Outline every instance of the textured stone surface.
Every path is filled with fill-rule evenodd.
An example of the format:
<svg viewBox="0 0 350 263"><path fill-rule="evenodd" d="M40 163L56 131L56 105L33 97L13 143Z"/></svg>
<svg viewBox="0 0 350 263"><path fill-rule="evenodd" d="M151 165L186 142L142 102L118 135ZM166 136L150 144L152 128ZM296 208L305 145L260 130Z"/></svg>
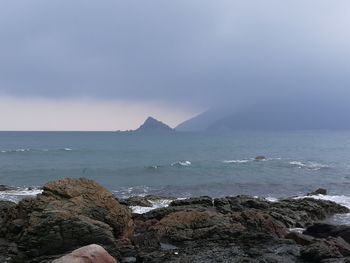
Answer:
<svg viewBox="0 0 350 263"><path fill-rule="evenodd" d="M86 246L73 251L69 254L58 259L53 261L52 263L117 263L117 261L102 247L98 245L94 244Z"/></svg>
<svg viewBox="0 0 350 263"><path fill-rule="evenodd" d="M3 224L6 231L5 235L8 239L16 242L20 250L24 252L28 258L33 258L48 255L61 254L76 248L93 243L102 244L116 255L118 254L118 244L119 240L127 240L133 235L133 224L129 210L125 207L119 204L112 194L94 181L84 178L79 179L65 179L47 183L43 188L43 193L35 198L25 199L19 203L11 214L11 218L7 218Z"/></svg>

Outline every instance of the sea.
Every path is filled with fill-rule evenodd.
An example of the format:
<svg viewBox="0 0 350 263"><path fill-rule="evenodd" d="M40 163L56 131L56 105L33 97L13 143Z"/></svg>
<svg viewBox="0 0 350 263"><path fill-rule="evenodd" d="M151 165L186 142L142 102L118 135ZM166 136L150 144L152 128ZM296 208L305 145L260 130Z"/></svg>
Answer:
<svg viewBox="0 0 350 263"><path fill-rule="evenodd" d="M117 197L124 198L135 195L153 195L174 196L180 198L205 195L217 197L245 194L266 198L272 201L286 197L302 197L318 188L328 189L328 195L312 197L331 200L350 207L350 131L309 130L311 131L241 131L225 133L164 133L152 134L109 132L0 132L0 184L15 187L8 191L0 191L0 199L18 202L22 197L39 194L42 185L49 181L67 177L85 177L93 179L114 193ZM344 223L350 223L350 215L336 219ZM255 161L257 155L264 155L267 160Z"/></svg>

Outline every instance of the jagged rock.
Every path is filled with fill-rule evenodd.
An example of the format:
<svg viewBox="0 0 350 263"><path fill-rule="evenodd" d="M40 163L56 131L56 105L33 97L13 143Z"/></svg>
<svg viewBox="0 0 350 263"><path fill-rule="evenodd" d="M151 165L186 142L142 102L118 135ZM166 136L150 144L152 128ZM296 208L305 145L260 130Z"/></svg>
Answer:
<svg viewBox="0 0 350 263"><path fill-rule="evenodd" d="M98 245L94 244L93 244L83 247L82 247L73 251L67 255L53 261L52 263L117 263L117 261L102 247Z"/></svg>
<svg viewBox="0 0 350 263"><path fill-rule="evenodd" d="M91 244L101 244L110 254L121 262L171 262L199 262L203 263L216 262L286 262L335 262L346 261L346 257L350 257L350 246L342 239L337 237L346 232L347 228L334 229L318 231L324 235L332 233L333 238L321 239L295 233L289 233L288 227L303 227L337 213L349 213L348 209L333 202L309 198L297 199L291 198L273 202L249 196L226 197L222 198L199 197L173 201L168 207L156 209L144 214L131 215L127 207L121 205L111 193L91 180L85 179L66 179L44 185L43 193L35 198L26 198L17 205L10 202L0 202L0 233L5 238L2 244L0 239L0 252L20 262L47 263L79 247ZM134 201L141 205L145 199L135 198Z"/></svg>
<svg viewBox="0 0 350 263"><path fill-rule="evenodd" d="M341 238L339 237L337 238L319 239L315 239L311 244L301 249L301 257L309 262L320 262L326 259L339 259L350 256L350 245Z"/></svg>
<svg viewBox="0 0 350 263"><path fill-rule="evenodd" d="M169 206L187 206L200 205L204 207L209 207L213 206L213 200L211 197L207 196L202 196L200 197L194 197L186 199L182 199L176 200L171 202Z"/></svg>
<svg viewBox="0 0 350 263"><path fill-rule="evenodd" d="M178 212L172 213L165 217L150 229L156 232L160 240L179 242L187 240L195 240L211 238L218 238L223 239L224 237L229 238L230 235L234 236L238 232L243 231L245 228L240 223L236 223L229 217L217 213L193 211L187 212Z"/></svg>
<svg viewBox="0 0 350 263"><path fill-rule="evenodd" d="M298 244L303 246L308 245L310 245L314 240L314 238L310 236L306 235L296 232L289 232L285 237L286 239L290 239L295 241Z"/></svg>
<svg viewBox="0 0 350 263"><path fill-rule="evenodd" d="M15 241L18 245L19 249L25 253L29 259L37 257L64 253L73 249L93 243L104 245L110 251L118 256L118 242L129 239L133 232L133 224L130 213L127 208L119 204L112 194L104 188L93 181L85 178L75 179L66 179L60 180L48 183L43 187L43 193L35 198L28 198L21 201L16 207L12 214L12 218L7 218L3 224L6 230L4 234L7 239Z"/></svg>

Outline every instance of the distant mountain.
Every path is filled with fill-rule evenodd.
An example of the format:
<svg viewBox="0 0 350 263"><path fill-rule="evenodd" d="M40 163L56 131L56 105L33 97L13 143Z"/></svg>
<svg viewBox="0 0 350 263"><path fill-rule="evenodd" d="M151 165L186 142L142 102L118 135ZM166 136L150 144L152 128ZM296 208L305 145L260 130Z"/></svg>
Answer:
<svg viewBox="0 0 350 263"><path fill-rule="evenodd" d="M148 117L145 121L139 128L134 131L137 132L144 132L148 133L161 132L173 132L174 130L172 128L160 121L159 121L152 117Z"/></svg>
<svg viewBox="0 0 350 263"><path fill-rule="evenodd" d="M232 110L231 112L215 110L210 110L199 115L177 126L175 130L184 131L209 131L213 132L220 131L243 130L296 130L319 129L337 130L342 129L350 129L350 118L347 117L350 112L350 105L344 98L343 102L339 100L307 98L290 98L287 100L278 100L261 102L251 106L239 109Z"/></svg>
<svg viewBox="0 0 350 263"><path fill-rule="evenodd" d="M227 111L216 109L214 110L209 110L194 117L181 123L176 127L175 128L176 131L201 131L205 130L212 124L224 117L225 117L231 113L232 112L225 110Z"/></svg>

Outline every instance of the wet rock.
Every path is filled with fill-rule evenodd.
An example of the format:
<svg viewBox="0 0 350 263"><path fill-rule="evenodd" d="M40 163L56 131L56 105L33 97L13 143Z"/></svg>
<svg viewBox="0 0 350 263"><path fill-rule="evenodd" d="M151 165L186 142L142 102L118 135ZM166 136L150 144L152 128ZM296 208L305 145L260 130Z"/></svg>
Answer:
<svg viewBox="0 0 350 263"><path fill-rule="evenodd" d="M330 238L326 239L316 239L309 245L301 249L301 257L309 262L320 262L326 259L340 259L346 257L350 255L350 245L341 238Z"/></svg>
<svg viewBox="0 0 350 263"><path fill-rule="evenodd" d="M60 254L82 246L94 243L103 245L116 256L120 253L118 245L122 240L127 240L133 235L133 224L130 213L127 208L119 204L111 193L94 181L83 178L79 179L66 179L48 183L43 188L43 193L35 198L28 198L21 201L15 208L12 214L12 218L7 218L3 223L5 235L7 239L15 241L18 245L19 249L25 253L29 259L43 256Z"/></svg>
<svg viewBox="0 0 350 263"><path fill-rule="evenodd" d="M255 157L255 160L259 161L268 159L266 157L262 155L259 155Z"/></svg>
<svg viewBox="0 0 350 263"><path fill-rule="evenodd" d="M15 219L17 214L16 207L16 203L15 203L8 201L0 201L0 236L4 237L8 229L5 223L9 221L11 221Z"/></svg>
<svg viewBox="0 0 350 263"><path fill-rule="evenodd" d="M244 226L248 229L254 232L267 233L275 237L284 237L288 232L284 224L270 216L270 215L264 212L253 209L248 209L242 212L235 212L231 214L231 218L236 222L238 222Z"/></svg>
<svg viewBox="0 0 350 263"><path fill-rule="evenodd" d="M194 206L199 205L205 207L209 207L213 206L213 200L211 197L207 196L202 196L200 197L191 197L193 198L174 200L176 201L171 202L169 206Z"/></svg>
<svg viewBox="0 0 350 263"><path fill-rule="evenodd" d="M327 195L327 190L323 188L319 188L313 192L307 194L308 196L317 195Z"/></svg>
<svg viewBox="0 0 350 263"><path fill-rule="evenodd" d="M245 229L240 223L236 223L229 217L217 213L193 211L187 212L182 211L173 213L165 217L152 227L151 230L156 232L159 240L163 240L175 242L179 242L189 240L195 240L211 238L221 239L228 238L230 236L234 236Z"/></svg>
<svg viewBox="0 0 350 263"><path fill-rule="evenodd" d="M98 245L94 244L93 244L83 247L82 247L73 251L69 254L53 261L52 263L117 263L117 261L102 247Z"/></svg>
<svg viewBox="0 0 350 263"><path fill-rule="evenodd" d="M10 186L4 185L0 185L0 191L7 191L16 190L16 188Z"/></svg>
<svg viewBox="0 0 350 263"><path fill-rule="evenodd" d="M308 227L304 233L311 236L318 238L336 237L340 237L344 239L346 242L350 243L350 226L346 225L334 225L323 223L317 223L313 225L309 227Z"/></svg>
<svg viewBox="0 0 350 263"><path fill-rule="evenodd" d="M323 220L332 215L339 213L348 213L350 210L347 208L336 203L331 201L321 200L310 198L301 198L299 199L286 199L276 202L271 203L269 211L279 214L282 217L278 218L281 220L288 219L284 221L284 222L288 228L295 227L304 227L316 221Z"/></svg>
<svg viewBox="0 0 350 263"><path fill-rule="evenodd" d="M133 196L126 199L119 200L120 203L127 206L137 206L148 207L152 207L152 203L145 197L137 196Z"/></svg>
<svg viewBox="0 0 350 263"><path fill-rule="evenodd" d="M289 232L285 237L286 239L290 239L295 241L298 244L303 246L308 245L310 245L314 240L314 238L310 236L301 234L302 233L294 232Z"/></svg>

